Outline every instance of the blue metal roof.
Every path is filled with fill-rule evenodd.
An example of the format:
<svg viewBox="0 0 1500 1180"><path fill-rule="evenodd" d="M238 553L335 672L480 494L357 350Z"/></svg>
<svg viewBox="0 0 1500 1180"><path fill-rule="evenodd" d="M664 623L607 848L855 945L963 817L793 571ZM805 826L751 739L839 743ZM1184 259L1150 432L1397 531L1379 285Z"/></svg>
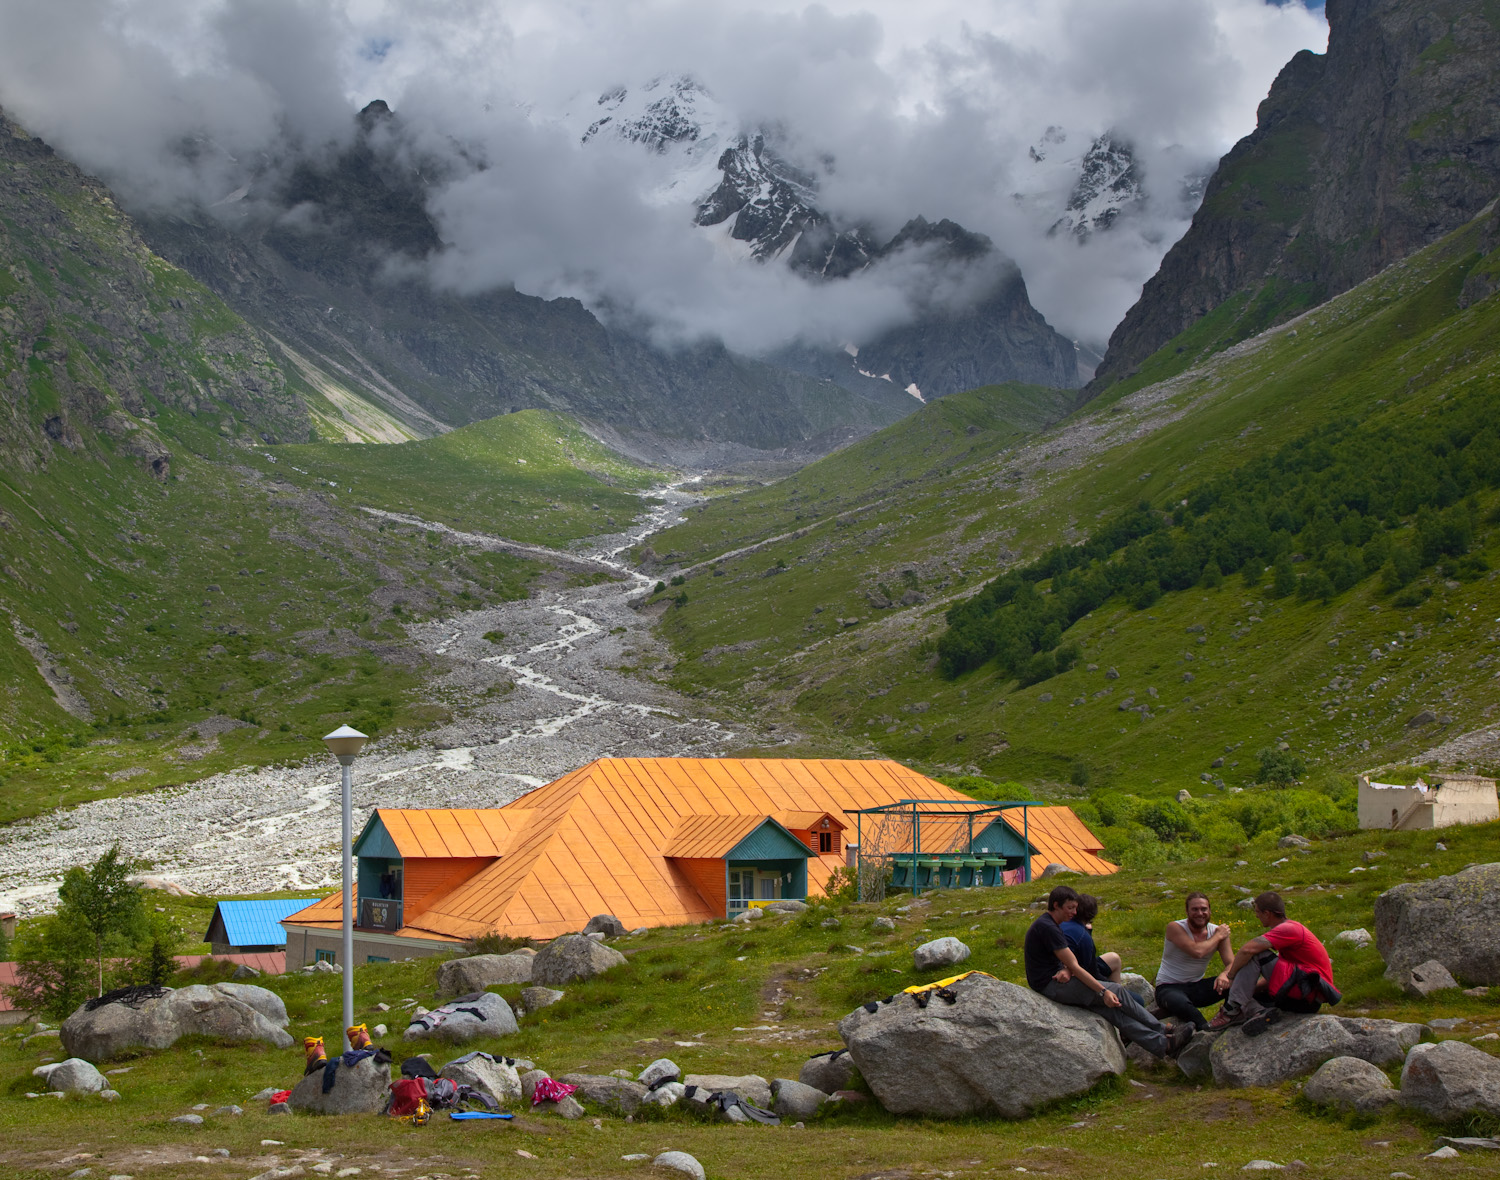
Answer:
<svg viewBox="0 0 1500 1180"><path fill-rule="evenodd" d="M286 932L279 922L284 918L310 905L320 899L313 897L258 900L235 900L218 902L217 911L224 924L228 942L232 946L286 945Z"/></svg>

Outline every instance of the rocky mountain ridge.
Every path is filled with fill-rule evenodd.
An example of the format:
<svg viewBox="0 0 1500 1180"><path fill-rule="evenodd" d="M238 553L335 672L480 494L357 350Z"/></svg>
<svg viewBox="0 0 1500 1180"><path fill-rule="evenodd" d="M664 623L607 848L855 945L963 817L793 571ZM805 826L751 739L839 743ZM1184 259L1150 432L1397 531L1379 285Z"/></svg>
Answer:
<svg viewBox="0 0 1500 1180"><path fill-rule="evenodd" d="M1500 12L1459 0L1417 4L1410 0L1330 0L1328 53L1300 52L1284 67L1258 111L1257 127L1221 160L1188 233L1173 247L1113 335L1093 389L1127 377L1173 338L1201 323L1203 339L1183 345L1176 365L1250 335L1343 291L1469 220L1500 191L1500 99L1492 80L1500 66Z"/></svg>

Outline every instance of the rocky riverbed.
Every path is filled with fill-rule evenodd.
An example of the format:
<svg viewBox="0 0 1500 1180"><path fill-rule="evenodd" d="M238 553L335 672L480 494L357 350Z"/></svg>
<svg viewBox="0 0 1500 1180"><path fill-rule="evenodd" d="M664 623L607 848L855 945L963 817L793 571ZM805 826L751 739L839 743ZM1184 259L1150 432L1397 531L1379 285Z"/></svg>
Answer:
<svg viewBox="0 0 1500 1180"><path fill-rule="evenodd" d="M633 600L648 593L654 581L627 566L628 548L680 520L683 509L698 501L689 482L652 491L653 506L627 532L589 539L565 554L477 534L455 534L465 544L545 557L579 572L610 577L597 585L543 590L531 598L408 627L410 638L442 670L430 686L431 699L445 705L454 720L413 742L398 735L369 744L356 767L353 805L357 827L374 807L487 807L501 805L596 758L606 756L711 756L749 736L726 729L651 677L670 667L670 654L653 634L650 615L632 608ZM338 767L320 750L293 767L244 769L150 794L104 799L11 826L0 844L0 907L26 914L52 907L60 876L69 866L89 862L118 839L129 853L152 863L152 873L208 894L294 889L325 890L337 883L340 818ZM454 535L448 527L400 517L402 521Z"/></svg>

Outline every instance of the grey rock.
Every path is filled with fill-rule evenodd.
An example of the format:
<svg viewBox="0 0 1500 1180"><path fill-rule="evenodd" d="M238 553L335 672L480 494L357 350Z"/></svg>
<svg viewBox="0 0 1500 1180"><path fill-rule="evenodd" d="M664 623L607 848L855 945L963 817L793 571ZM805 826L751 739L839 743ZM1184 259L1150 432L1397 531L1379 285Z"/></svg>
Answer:
<svg viewBox="0 0 1500 1180"><path fill-rule="evenodd" d="M104 1101L112 1102L120 1099L120 1093L113 1089L107 1088L96 1092L98 1098Z"/></svg>
<svg viewBox="0 0 1500 1180"><path fill-rule="evenodd" d="M564 998L566 993L562 991L539 986L531 986L522 990L520 997L521 1004L527 1013L535 1012L555 1004Z"/></svg>
<svg viewBox="0 0 1500 1180"><path fill-rule="evenodd" d="M490 1095L502 1109L518 1103L523 1094L519 1075L514 1067L503 1061L496 1061L482 1055L461 1063L449 1062L439 1072L439 1076Z"/></svg>
<svg viewBox="0 0 1500 1180"><path fill-rule="evenodd" d="M222 982L212 985L215 991L239 1001L258 1011L277 1027L286 1028L289 1023L289 1018L283 1001L279 995L265 988L248 984L229 982Z"/></svg>
<svg viewBox="0 0 1500 1180"><path fill-rule="evenodd" d="M1429 1027L1441 1031L1450 1031L1459 1027L1468 1022L1462 1018L1435 1018L1427 1022Z"/></svg>
<svg viewBox="0 0 1500 1180"><path fill-rule="evenodd" d="M569 1120L576 1120L585 1117L587 1111L574 1097L569 1096L554 1102L534 1103L531 1107L532 1112L538 1114L551 1114Z"/></svg>
<svg viewBox="0 0 1500 1180"><path fill-rule="evenodd" d="M581 935L566 935L552 940L533 959L531 980L535 983L552 986L564 985L576 981L590 979L616 966L622 965L627 961L620 952Z"/></svg>
<svg viewBox="0 0 1500 1180"><path fill-rule="evenodd" d="M220 1115L232 1117L239 1116L244 1114L244 1109L235 1103L214 1108L210 1113L213 1116L220 1116Z"/></svg>
<svg viewBox="0 0 1500 1180"><path fill-rule="evenodd" d="M1294 834L1289 834L1280 838L1277 843L1278 848L1310 847L1312 842L1302 836Z"/></svg>
<svg viewBox="0 0 1500 1180"><path fill-rule="evenodd" d="M1215 1084L1232 1087L1267 1087L1308 1074L1335 1057L1354 1057L1378 1065L1391 1065L1402 1060L1408 1050L1422 1038L1424 1025L1383 1020L1340 1017L1321 1013L1314 1015L1283 1014L1279 1022L1256 1038L1247 1037L1241 1028L1231 1028L1220 1036L1209 1053Z"/></svg>
<svg viewBox="0 0 1500 1180"><path fill-rule="evenodd" d="M1154 985L1143 976L1132 972L1122 972L1120 982L1129 991L1149 1010L1156 1002Z"/></svg>
<svg viewBox="0 0 1500 1180"><path fill-rule="evenodd" d="M237 966L231 977L232 980L245 980L259 977L262 973L258 970L243 963Z"/></svg>
<svg viewBox="0 0 1500 1180"><path fill-rule="evenodd" d="M1374 938L1363 927L1339 932L1333 941L1350 943L1362 949L1370 945Z"/></svg>
<svg viewBox="0 0 1500 1180"><path fill-rule="evenodd" d="M706 1174L702 1165L690 1154L677 1151L669 1151L657 1155L652 1162L653 1166L677 1172L692 1178L692 1180L705 1180Z"/></svg>
<svg viewBox="0 0 1500 1180"><path fill-rule="evenodd" d="M604 1107L615 1113L629 1115L634 1113L649 1092L647 1087L637 1082L612 1076L569 1073L561 1076L558 1081L577 1087L576 1096L579 1100Z"/></svg>
<svg viewBox="0 0 1500 1180"><path fill-rule="evenodd" d="M950 935L919 945L913 952L913 963L917 970L928 970L933 968L953 966L968 959L971 954L970 948L960 940Z"/></svg>
<svg viewBox="0 0 1500 1180"><path fill-rule="evenodd" d="M871 927L874 930L887 931L894 931L896 927L895 921L890 917L881 915L874 918L871 922Z"/></svg>
<svg viewBox="0 0 1500 1180"><path fill-rule="evenodd" d="M1329 1060L1318 1068L1303 1088L1303 1095L1317 1105L1335 1107L1345 1112L1371 1113L1398 1099L1399 1094L1383 1071L1371 1063L1355 1057L1338 1057Z"/></svg>
<svg viewBox="0 0 1500 1180"><path fill-rule="evenodd" d="M690 1074L682 1079L685 1086L695 1086L708 1093L732 1091L751 1104L768 1110L771 1103L771 1091L768 1079L755 1075L728 1075Z"/></svg>
<svg viewBox="0 0 1500 1180"><path fill-rule="evenodd" d="M922 1009L904 997L871 1013L860 1007L841 1021L838 1027L856 1066L880 1103L892 1113L952 1117L991 1112L1017 1119L1050 1102L1084 1092L1106 1075L1124 1073L1126 1062L1119 1038L1103 1018L1079 1008L1062 1006L1015 984L977 975L953 985L959 1000L954 1005L936 1003Z"/></svg>
<svg viewBox="0 0 1500 1180"><path fill-rule="evenodd" d="M611 914L601 914L591 918L584 928L583 933L587 935L598 933L610 938L620 937L626 934L626 928L620 920Z"/></svg>
<svg viewBox="0 0 1500 1180"><path fill-rule="evenodd" d="M1189 1043L1178 1055L1175 1060L1177 1066L1185 1076L1195 1080L1211 1078L1213 1072L1211 1058L1211 1051L1220 1034L1204 1030L1197 1030Z"/></svg>
<svg viewBox="0 0 1500 1180"><path fill-rule="evenodd" d="M168 1120L170 1123L183 1125L198 1126L202 1125L205 1121L202 1115L196 1114L186 1114L174 1117Z"/></svg>
<svg viewBox="0 0 1500 1180"><path fill-rule="evenodd" d="M1058 862L1051 862L1046 867L1041 875L1041 879L1048 879L1063 875L1080 875L1078 871Z"/></svg>
<svg viewBox="0 0 1500 1180"><path fill-rule="evenodd" d="M649 1088L664 1080L679 1081L682 1075L680 1068L669 1059L661 1058L652 1062L639 1074L635 1080Z"/></svg>
<svg viewBox="0 0 1500 1180"><path fill-rule="evenodd" d="M292 1038L256 1008L215 987L196 985L173 990L133 1007L118 1003L106 1004L89 1011L81 1006L62 1024L61 1040L69 1055L99 1062L136 1048L165 1049L185 1035L202 1035L229 1041L259 1040L280 1048L291 1048ZM240 989L249 985L223 985Z"/></svg>
<svg viewBox="0 0 1500 1180"><path fill-rule="evenodd" d="M682 1082L664 1082L650 1091L644 1099L642 1103L666 1107L670 1106L681 1100L685 1093L686 1087Z"/></svg>
<svg viewBox="0 0 1500 1180"><path fill-rule="evenodd" d="M1409 970L1432 960L1441 961L1454 976L1470 984L1500 984L1500 924L1492 919L1500 909L1500 862L1470 866L1459 873L1423 882L1402 883L1384 892L1374 901L1375 943L1387 966L1385 978L1404 986Z"/></svg>
<svg viewBox="0 0 1500 1180"><path fill-rule="evenodd" d="M766 916L762 908L756 907L751 907L737 913L733 920L736 922L745 923L763 920Z"/></svg>
<svg viewBox="0 0 1500 1180"><path fill-rule="evenodd" d="M103 1074L89 1061L74 1057L60 1062L40 1065L31 1071L33 1076L41 1078L49 1091L96 1093L107 1088L108 1084Z"/></svg>
<svg viewBox="0 0 1500 1180"><path fill-rule="evenodd" d="M491 954L464 957L447 961L438 966L437 987L439 996L453 996L482 991L490 986L532 982L533 960L531 956L516 954L495 955Z"/></svg>
<svg viewBox="0 0 1500 1180"><path fill-rule="evenodd" d="M787 899L768 903L762 907L767 913L790 915L800 914L807 911L809 907L805 902L793 899Z"/></svg>
<svg viewBox="0 0 1500 1180"><path fill-rule="evenodd" d="M776 1079L771 1082L772 1098L771 1110L780 1117L801 1119L813 1116L828 1098L827 1093L797 1081L786 1079Z"/></svg>
<svg viewBox="0 0 1500 1180"><path fill-rule="evenodd" d="M1404 984L1405 989L1409 994L1424 997L1442 990L1457 989L1459 985L1447 968L1440 961L1432 960L1412 967Z"/></svg>
<svg viewBox="0 0 1500 1180"><path fill-rule="evenodd" d="M288 1115L293 1112L290 1106L287 1102L271 1103L268 1108L268 1114L273 1115Z"/></svg>
<svg viewBox="0 0 1500 1180"><path fill-rule="evenodd" d="M820 928L828 930L840 929L842 924L838 917L830 917L823 919L820 923Z"/></svg>
<svg viewBox="0 0 1500 1180"><path fill-rule="evenodd" d="M513 1034L519 1029L513 1012L508 1003L498 994L485 992L462 1005L461 1009L474 1009L483 1014L483 1019L467 1011L459 1010L447 1015L441 1022L430 1028L420 1024L412 1024L404 1032L403 1039L407 1041L430 1039L453 1044L461 1044L479 1037L494 1037Z"/></svg>
<svg viewBox="0 0 1500 1180"><path fill-rule="evenodd" d="M1459 1137L1439 1136L1436 1142L1437 1147L1451 1147L1460 1152L1473 1151L1500 1151L1500 1139L1480 1137Z"/></svg>
<svg viewBox="0 0 1500 1180"><path fill-rule="evenodd" d="M389 1062L377 1064L374 1058L364 1058L352 1066L339 1064L333 1086L327 1094L322 1093L323 1071L317 1070L304 1076L293 1089L286 1103L294 1111L322 1114L378 1114L384 1110L388 1099L391 1074Z"/></svg>
<svg viewBox="0 0 1500 1180"><path fill-rule="evenodd" d="M1478 1113L1500 1116L1500 1060L1471 1045L1455 1040L1415 1045L1408 1054L1401 1073L1400 1090L1402 1104L1443 1122Z"/></svg>
<svg viewBox="0 0 1500 1180"><path fill-rule="evenodd" d="M799 1074L799 1079L803 1084L828 1094L851 1087L856 1068L846 1048L834 1052L815 1056L805 1062Z"/></svg>

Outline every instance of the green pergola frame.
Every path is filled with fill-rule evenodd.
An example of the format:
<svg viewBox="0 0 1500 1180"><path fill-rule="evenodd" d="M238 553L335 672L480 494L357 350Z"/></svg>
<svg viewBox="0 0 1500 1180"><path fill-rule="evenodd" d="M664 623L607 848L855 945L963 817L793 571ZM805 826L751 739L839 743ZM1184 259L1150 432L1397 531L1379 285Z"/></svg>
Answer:
<svg viewBox="0 0 1500 1180"><path fill-rule="evenodd" d="M864 815L888 815L900 812L909 813L912 824L912 847L909 854L903 854L910 863L913 897L921 893L920 879L916 870L922 862L953 853L925 853L921 851L921 822L924 815L931 818L961 816L966 817L968 825L968 839L964 855L973 857L974 822L977 817L986 818L986 825L1003 811L1020 808L1023 814L1022 840L1025 849L1022 856L1022 881L1031 882L1031 846L1029 842L1029 807L1040 804L1026 801L903 799L897 802L848 812L856 817L856 834L860 857L865 856L862 828Z"/></svg>

